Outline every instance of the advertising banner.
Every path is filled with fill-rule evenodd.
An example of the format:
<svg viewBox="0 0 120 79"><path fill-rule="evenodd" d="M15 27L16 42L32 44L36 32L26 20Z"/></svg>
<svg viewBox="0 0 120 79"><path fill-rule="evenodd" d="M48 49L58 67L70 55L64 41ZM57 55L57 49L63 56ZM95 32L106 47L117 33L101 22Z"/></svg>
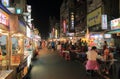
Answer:
<svg viewBox="0 0 120 79"><path fill-rule="evenodd" d="M66 24L66 20L64 20L63 23L63 33L66 33L66 27L67 29Z"/></svg>
<svg viewBox="0 0 120 79"><path fill-rule="evenodd" d="M9 15L6 13L1 9L0 10L0 29L7 30L9 29L9 24L8 26L9 22Z"/></svg>
<svg viewBox="0 0 120 79"><path fill-rule="evenodd" d="M87 15L87 26L90 27L101 23L101 7L97 9Z"/></svg>
<svg viewBox="0 0 120 79"><path fill-rule="evenodd" d="M74 27L75 22L74 24L75 15L74 17L74 12L71 12L70 15L70 21L69 32L74 32L75 30L75 25Z"/></svg>
<svg viewBox="0 0 120 79"><path fill-rule="evenodd" d="M102 15L102 29L107 29L108 28L107 23L107 15Z"/></svg>
<svg viewBox="0 0 120 79"><path fill-rule="evenodd" d="M1 0L2 4L7 7L9 7L9 0Z"/></svg>
<svg viewBox="0 0 120 79"><path fill-rule="evenodd" d="M112 20L111 21L111 30L115 30L120 29L120 18Z"/></svg>

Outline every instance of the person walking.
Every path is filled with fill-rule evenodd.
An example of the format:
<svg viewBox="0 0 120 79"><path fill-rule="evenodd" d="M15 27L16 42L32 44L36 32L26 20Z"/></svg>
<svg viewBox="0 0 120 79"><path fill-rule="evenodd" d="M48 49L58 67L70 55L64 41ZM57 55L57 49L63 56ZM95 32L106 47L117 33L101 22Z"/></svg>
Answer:
<svg viewBox="0 0 120 79"><path fill-rule="evenodd" d="M53 50L55 51L55 42L53 41L52 40L51 45Z"/></svg>
<svg viewBox="0 0 120 79"><path fill-rule="evenodd" d="M87 73L90 73L91 75L95 75L93 74L96 70L97 72L99 68L98 62L97 64L97 59L98 55L96 46L94 46L90 49L92 50L90 50L85 54L87 54L87 58L86 67L85 65Z"/></svg>

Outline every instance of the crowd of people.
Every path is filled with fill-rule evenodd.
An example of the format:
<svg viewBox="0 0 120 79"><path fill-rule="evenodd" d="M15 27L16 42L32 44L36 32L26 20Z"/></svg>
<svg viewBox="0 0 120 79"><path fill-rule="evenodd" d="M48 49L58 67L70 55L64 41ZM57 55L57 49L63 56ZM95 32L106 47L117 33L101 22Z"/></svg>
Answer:
<svg viewBox="0 0 120 79"><path fill-rule="evenodd" d="M105 65L102 67L102 71L106 73L107 74L109 74L109 69L111 64L110 63L106 63L107 59L108 60L114 59L114 57L112 53L111 52L110 48L108 46L106 41L104 41L104 43L103 47L102 52L98 51L97 47L95 46L91 47L91 49L89 49L89 47L86 41L84 41L80 39L74 42L70 40L64 41L47 41L47 42L45 41L41 42L41 47L44 48L45 46L49 49L51 49L60 53L64 51L69 51L70 60L72 60L72 61L77 59L78 60L82 59L82 62L85 63L85 66L87 73L95 72L99 72L100 68L100 66L101 62L105 62L103 63L101 63ZM65 57L65 55L61 55L64 57Z"/></svg>

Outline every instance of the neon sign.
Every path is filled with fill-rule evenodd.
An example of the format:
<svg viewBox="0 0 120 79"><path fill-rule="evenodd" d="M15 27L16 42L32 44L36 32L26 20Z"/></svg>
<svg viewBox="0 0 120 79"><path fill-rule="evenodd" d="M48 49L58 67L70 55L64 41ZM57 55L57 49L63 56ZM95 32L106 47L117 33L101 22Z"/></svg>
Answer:
<svg viewBox="0 0 120 79"><path fill-rule="evenodd" d="M0 24L4 24L4 25L8 26L8 17L7 13L6 13L1 10L0 11Z"/></svg>

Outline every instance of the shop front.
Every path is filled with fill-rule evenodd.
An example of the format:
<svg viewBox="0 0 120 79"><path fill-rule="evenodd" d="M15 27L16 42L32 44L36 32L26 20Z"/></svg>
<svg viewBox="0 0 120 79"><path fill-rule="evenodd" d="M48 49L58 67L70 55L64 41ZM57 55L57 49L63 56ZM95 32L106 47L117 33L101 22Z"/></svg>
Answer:
<svg viewBox="0 0 120 79"><path fill-rule="evenodd" d="M27 60L28 54L25 54L25 47L26 33L26 24L25 24L23 19L22 18L21 20L22 16L11 14L10 17L10 38L11 36L10 41L11 39L10 46L11 44L10 48L11 52L11 58L10 56L11 60L11 63L10 61L11 67L11 68L17 70L16 73L17 73L17 77L16 75L17 79L21 78L19 79L21 79L26 75L28 70L27 67Z"/></svg>
<svg viewBox="0 0 120 79"><path fill-rule="evenodd" d="M111 30L108 32L107 33L111 35L114 40L114 50L116 50L116 52L120 52L120 41L119 43L120 39L120 18L116 18L118 19L111 20L111 25L110 23Z"/></svg>
<svg viewBox="0 0 120 79"><path fill-rule="evenodd" d="M30 28L28 27L30 26L26 26L26 36L27 36L25 40L25 42L24 46L25 44L24 55L28 55L27 61L27 65L29 69L31 65L31 61L33 54L33 45L32 40L33 42L32 37L32 33Z"/></svg>
<svg viewBox="0 0 120 79"><path fill-rule="evenodd" d="M7 12L7 9L3 8L5 7L0 4L0 79L12 79L13 77L13 70L10 70L9 66L10 68L9 64L10 62L9 57L10 53L9 48L9 12Z"/></svg>

